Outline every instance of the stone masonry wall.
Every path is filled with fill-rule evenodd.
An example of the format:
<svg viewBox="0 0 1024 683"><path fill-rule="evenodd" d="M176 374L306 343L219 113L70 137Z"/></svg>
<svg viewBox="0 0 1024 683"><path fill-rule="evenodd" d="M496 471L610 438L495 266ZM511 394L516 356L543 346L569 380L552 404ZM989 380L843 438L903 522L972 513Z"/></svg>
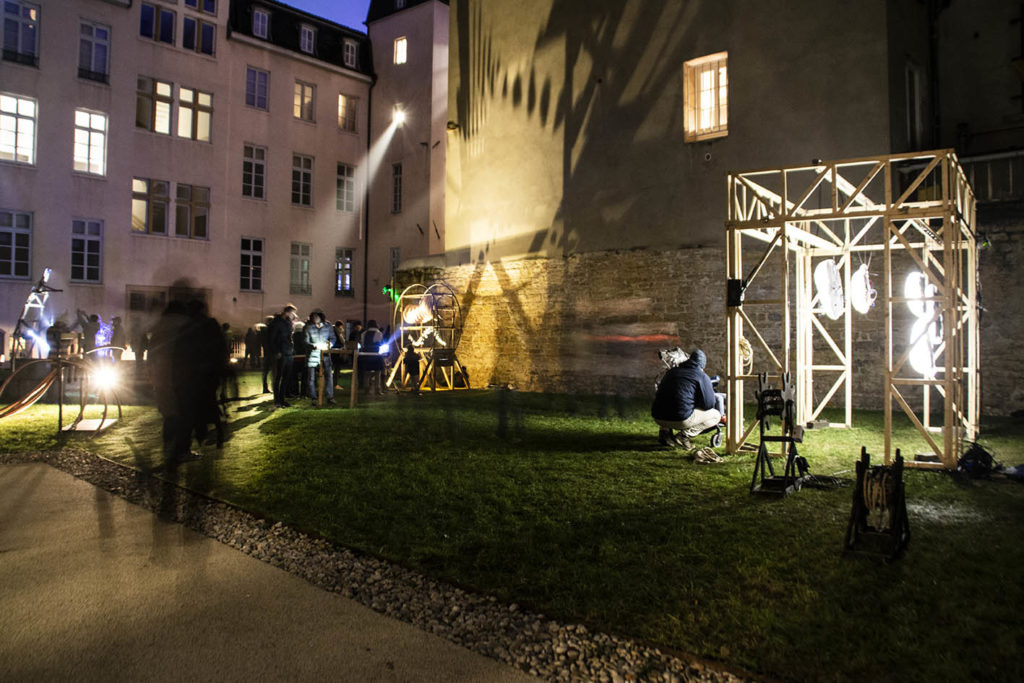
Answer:
<svg viewBox="0 0 1024 683"><path fill-rule="evenodd" d="M663 368L656 351L678 345L687 350L700 346L709 356L708 372L725 374L725 257L723 249L697 248L660 251L646 249L578 254L564 259L524 259L446 268L441 276L460 294L465 323L459 356L474 386L511 385L521 390L647 396ZM982 338L983 413L992 415L1007 414L1024 407L1024 364L1017 346L1024 335L1024 317L1020 316L1024 290L1019 264L1024 260L1024 230L1008 228L990 233L992 247L981 251L981 276L983 297ZM853 314L854 407L879 409L882 405L885 352L884 313L879 307L865 315ZM747 312L770 344L776 345L782 334L778 308L748 307ZM748 299L766 295L777 278L767 264L757 279L766 284L748 291ZM822 398L836 376L819 372L815 382L816 399ZM769 368L769 360L751 337L755 350L755 372ZM820 362L830 362L830 352L820 339L814 351ZM841 325L822 320L841 346ZM906 395L911 404L920 404L919 392ZM881 275L875 271L875 287L880 287ZM750 401L755 383L747 383ZM841 393L831 405L841 406Z"/></svg>

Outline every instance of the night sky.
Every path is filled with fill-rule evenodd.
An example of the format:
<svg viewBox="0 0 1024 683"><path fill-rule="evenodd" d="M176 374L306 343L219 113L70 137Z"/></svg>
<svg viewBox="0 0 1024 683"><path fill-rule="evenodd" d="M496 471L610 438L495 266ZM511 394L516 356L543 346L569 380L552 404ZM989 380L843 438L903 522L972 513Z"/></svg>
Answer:
<svg viewBox="0 0 1024 683"><path fill-rule="evenodd" d="M370 0L282 0L286 4L351 28L364 32L366 28L364 24Z"/></svg>

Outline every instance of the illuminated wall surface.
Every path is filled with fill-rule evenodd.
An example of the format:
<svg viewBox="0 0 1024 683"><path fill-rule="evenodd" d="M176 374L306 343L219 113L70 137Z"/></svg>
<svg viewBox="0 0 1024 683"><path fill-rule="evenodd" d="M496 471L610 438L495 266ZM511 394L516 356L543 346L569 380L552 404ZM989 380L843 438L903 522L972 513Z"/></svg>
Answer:
<svg viewBox="0 0 1024 683"><path fill-rule="evenodd" d="M475 2L454 1L449 114L461 126L450 142L448 176L448 248L469 262L515 255L560 255L603 249L723 245L725 175L729 170L809 162L810 158L842 158L890 150L885 2L592 2L543 0ZM705 142L684 143L684 61L723 51L728 51L729 85L728 135ZM841 26L842 40L829 39Z"/></svg>
<svg viewBox="0 0 1024 683"><path fill-rule="evenodd" d="M914 128L907 122L931 122L933 103L928 92L907 100L909 74L925 69L920 82L928 87L929 31L925 4L910 1L618 2L595 0L452 0L449 118L459 126L448 135L446 277L463 295L467 329L459 352L476 385L509 383L524 389L648 394L661 366L655 351L668 346L704 347L711 371L724 372L724 330L726 178L727 172L957 145L954 134ZM708 140L686 142L685 62L721 52L728 53L728 134ZM982 336L983 400L986 412L1008 412L1024 406L1023 374L998 337ZM884 322L881 310L858 319L853 354L862 377L854 382L854 404L861 407L879 407L884 377ZM982 286L1021 292L1021 281L1014 274L1021 252L1019 221L1006 229L1002 255L982 254ZM982 319L982 335L995 326L1021 327L1015 304L1001 297L983 304L1007 313ZM944 45L960 40L971 17L961 9L938 17ZM1007 64L998 87L1010 94L1020 94ZM957 63L959 83L972 67Z"/></svg>

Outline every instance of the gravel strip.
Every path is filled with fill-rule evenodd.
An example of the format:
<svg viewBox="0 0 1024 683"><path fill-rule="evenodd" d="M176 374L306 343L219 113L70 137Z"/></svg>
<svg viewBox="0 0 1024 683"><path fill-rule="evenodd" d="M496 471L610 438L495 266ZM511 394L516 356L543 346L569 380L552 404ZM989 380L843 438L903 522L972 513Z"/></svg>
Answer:
<svg viewBox="0 0 1024 683"><path fill-rule="evenodd" d="M561 623L520 607L449 585L375 557L364 555L205 497L80 450L68 449L34 456L0 455L0 464L19 462L44 462L150 510L299 577L323 589L338 593L378 612L403 621L483 655L506 663L529 674L553 681L579 680L608 682L641 681L752 681L720 669L715 665L683 658L626 638L592 631L582 625Z"/></svg>

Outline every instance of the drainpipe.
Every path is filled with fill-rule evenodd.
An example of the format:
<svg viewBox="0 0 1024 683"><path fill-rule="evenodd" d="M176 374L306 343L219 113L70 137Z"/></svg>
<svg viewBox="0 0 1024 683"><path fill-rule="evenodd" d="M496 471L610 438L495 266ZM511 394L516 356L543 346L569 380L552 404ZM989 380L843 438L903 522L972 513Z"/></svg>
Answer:
<svg viewBox="0 0 1024 683"><path fill-rule="evenodd" d="M370 157L372 142L371 116L372 112L372 91L377 81L377 75L373 73L367 99L367 137L365 171L366 178L364 192L364 266L363 291L363 313L362 318L364 326L368 318L368 296L369 242L370 187L371 179Z"/></svg>
<svg viewBox="0 0 1024 683"><path fill-rule="evenodd" d="M938 32L938 17L943 8L943 0L928 0L927 6L929 37L929 103L931 110L932 125L931 130L931 148L935 150L939 146L941 133L940 124L938 58L939 43Z"/></svg>

